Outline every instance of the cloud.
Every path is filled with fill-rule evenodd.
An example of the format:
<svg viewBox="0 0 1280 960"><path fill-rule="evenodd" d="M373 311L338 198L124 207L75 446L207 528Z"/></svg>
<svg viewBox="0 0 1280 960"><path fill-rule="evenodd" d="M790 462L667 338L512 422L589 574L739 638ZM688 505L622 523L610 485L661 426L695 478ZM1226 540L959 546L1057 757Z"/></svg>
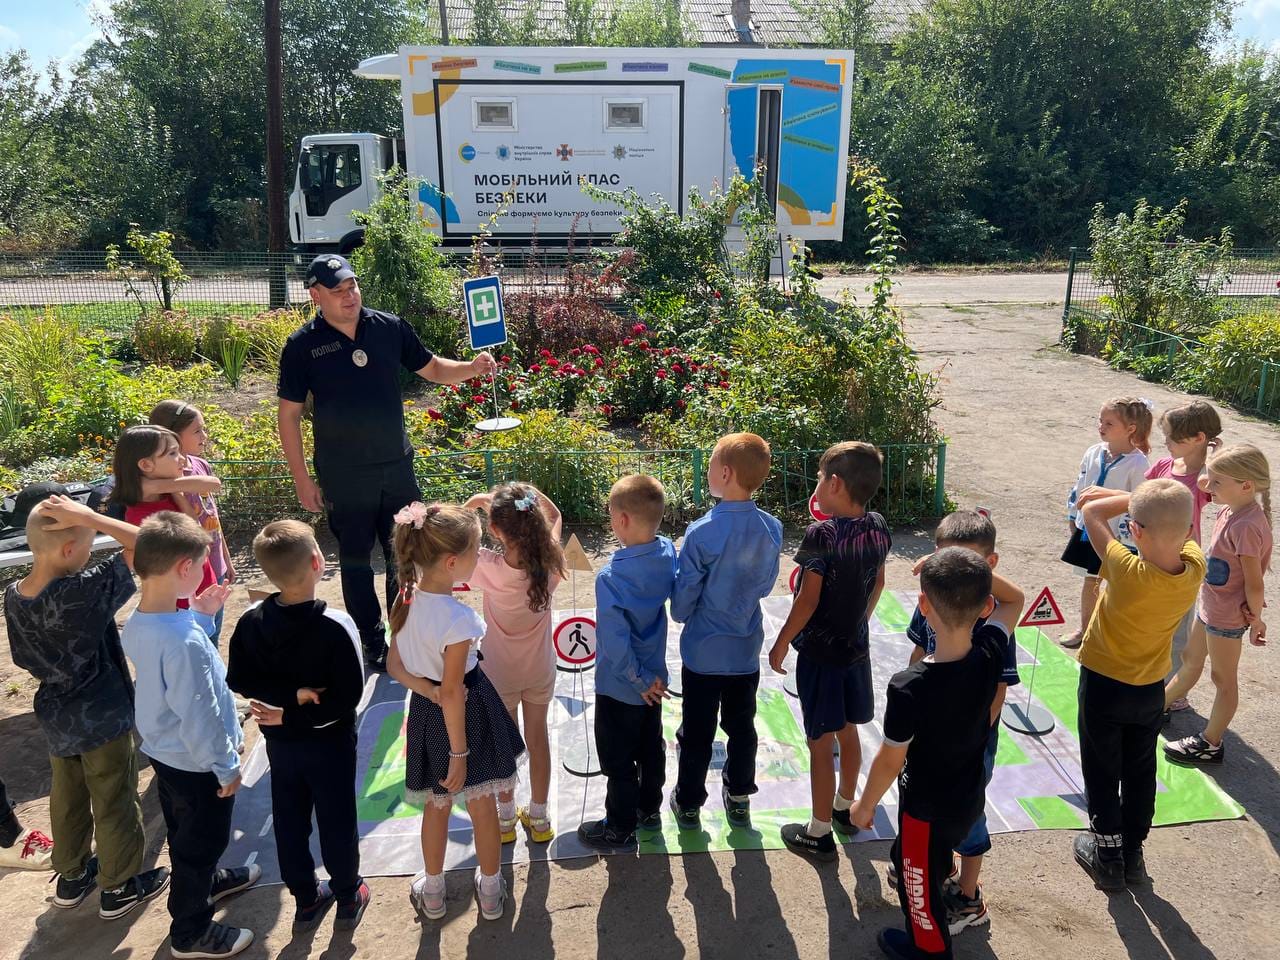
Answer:
<svg viewBox="0 0 1280 960"><path fill-rule="evenodd" d="M1269 16L1280 15L1280 0L1247 0L1238 8L1241 16L1250 18L1260 23L1266 20Z"/></svg>
<svg viewBox="0 0 1280 960"><path fill-rule="evenodd" d="M0 23L0 48L16 48L21 46L20 39L18 32Z"/></svg>

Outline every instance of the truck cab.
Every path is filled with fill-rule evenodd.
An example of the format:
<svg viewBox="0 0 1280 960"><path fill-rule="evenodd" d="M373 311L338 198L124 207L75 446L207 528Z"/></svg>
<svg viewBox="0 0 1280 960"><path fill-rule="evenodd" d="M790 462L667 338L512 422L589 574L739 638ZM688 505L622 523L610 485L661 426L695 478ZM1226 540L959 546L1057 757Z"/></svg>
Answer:
<svg viewBox="0 0 1280 960"><path fill-rule="evenodd" d="M397 164L403 165L402 148L393 138L371 133L338 133L306 136L302 139L295 174L295 185L290 195L289 216L291 240L299 251L309 253L337 252L345 255L362 243L364 230L352 217L355 212L367 210L379 194L378 177Z"/></svg>

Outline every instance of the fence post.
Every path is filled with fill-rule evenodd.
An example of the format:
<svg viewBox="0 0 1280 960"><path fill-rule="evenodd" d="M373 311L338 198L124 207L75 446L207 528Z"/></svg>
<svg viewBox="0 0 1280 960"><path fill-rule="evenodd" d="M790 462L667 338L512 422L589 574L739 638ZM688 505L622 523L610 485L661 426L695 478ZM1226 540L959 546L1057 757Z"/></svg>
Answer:
<svg viewBox="0 0 1280 960"><path fill-rule="evenodd" d="M1260 382L1256 402L1256 408L1260 414L1264 412L1265 394L1267 384L1268 370L1271 364L1264 360L1261 365Z"/></svg>
<svg viewBox="0 0 1280 960"><path fill-rule="evenodd" d="M495 482L494 477L494 470L493 451L486 449L484 452L486 480L486 488L492 488Z"/></svg>
<svg viewBox="0 0 1280 960"><path fill-rule="evenodd" d="M692 494L695 507L701 508L702 503L703 470L702 449L694 449L692 453L692 483L693 489Z"/></svg>
<svg viewBox="0 0 1280 960"><path fill-rule="evenodd" d="M1067 284L1062 320L1063 329L1065 330L1070 314L1071 301L1074 275L1077 258L1077 247L1072 246L1069 253L1069 258Z"/></svg>
<svg viewBox="0 0 1280 960"><path fill-rule="evenodd" d="M937 443L937 451L935 471L934 517L942 517L945 506L945 474L947 445L945 441Z"/></svg>

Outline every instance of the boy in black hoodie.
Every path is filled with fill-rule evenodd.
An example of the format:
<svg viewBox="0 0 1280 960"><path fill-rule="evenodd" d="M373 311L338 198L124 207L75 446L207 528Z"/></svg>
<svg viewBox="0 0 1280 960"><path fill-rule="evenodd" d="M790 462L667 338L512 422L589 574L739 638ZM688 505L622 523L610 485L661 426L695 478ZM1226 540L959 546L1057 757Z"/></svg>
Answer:
<svg viewBox="0 0 1280 960"><path fill-rule="evenodd" d="M251 712L262 730L270 763L274 830L281 877L296 901L295 930L312 928L337 899L336 929L356 927L371 895L360 874L354 782L356 763L356 709L363 691L364 679L358 630L350 617L315 598L315 587L325 571L325 562L309 525L287 519L267 524L253 541L256 562L279 591L243 612L230 641L227 681L232 690L251 700ZM323 862L332 880L318 883L309 844L313 810L318 824Z"/></svg>

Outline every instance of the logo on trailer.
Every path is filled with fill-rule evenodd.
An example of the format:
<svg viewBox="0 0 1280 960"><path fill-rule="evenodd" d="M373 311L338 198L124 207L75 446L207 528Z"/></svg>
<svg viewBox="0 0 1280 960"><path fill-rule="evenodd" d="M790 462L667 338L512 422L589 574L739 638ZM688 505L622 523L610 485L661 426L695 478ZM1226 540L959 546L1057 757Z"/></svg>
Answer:
<svg viewBox="0 0 1280 960"><path fill-rule="evenodd" d="M613 148L612 153L613 158L617 160L622 160L626 158L627 154L627 148L623 145L618 145Z"/></svg>
<svg viewBox="0 0 1280 960"><path fill-rule="evenodd" d="M556 157L560 160L566 162L572 158L573 154L573 149L566 143L559 146L555 151Z"/></svg>
<svg viewBox="0 0 1280 960"><path fill-rule="evenodd" d="M1036 627L1048 625L1064 624L1065 620L1047 585L1037 596L1021 620L1018 626Z"/></svg>
<svg viewBox="0 0 1280 960"><path fill-rule="evenodd" d="M567 664L579 666L592 662L596 655L596 625L594 620L584 616L573 616L562 621L553 633L553 642L558 657Z"/></svg>
<svg viewBox="0 0 1280 960"><path fill-rule="evenodd" d="M511 148L506 145L499 145L495 150L495 155L498 160L503 161L508 161L511 157Z"/></svg>
<svg viewBox="0 0 1280 960"><path fill-rule="evenodd" d="M462 162L469 163L474 160L477 154L474 146L468 143L464 143L459 147L458 154Z"/></svg>

